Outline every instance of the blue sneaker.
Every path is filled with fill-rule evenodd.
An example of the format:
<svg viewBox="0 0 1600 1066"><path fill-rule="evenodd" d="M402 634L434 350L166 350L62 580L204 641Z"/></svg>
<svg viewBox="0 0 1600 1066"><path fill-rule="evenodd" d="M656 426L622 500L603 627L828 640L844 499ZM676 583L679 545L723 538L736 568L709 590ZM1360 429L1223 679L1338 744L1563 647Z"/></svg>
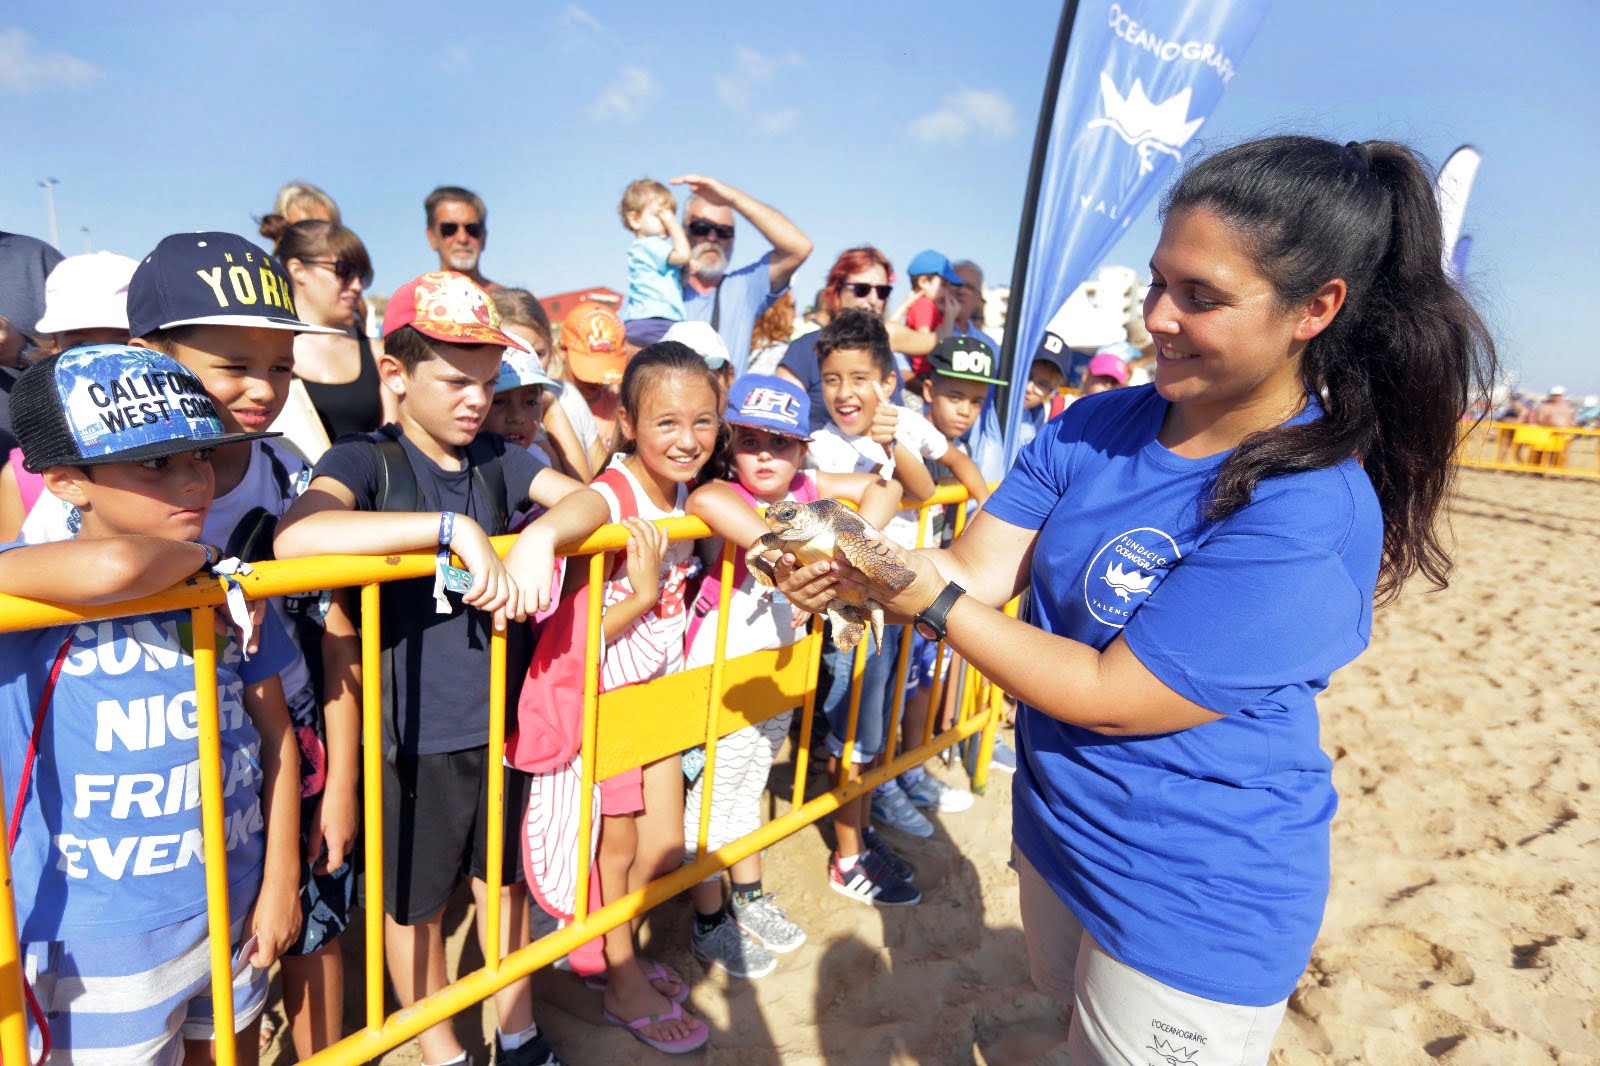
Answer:
<svg viewBox="0 0 1600 1066"><path fill-rule="evenodd" d="M861 830L862 840L868 850L877 855L881 862L899 878L908 883L914 883L916 879L915 871L911 864L888 846L870 825Z"/></svg>
<svg viewBox="0 0 1600 1066"><path fill-rule="evenodd" d="M917 808L907 795L897 779L892 778L874 790L871 805L871 818L888 827L919 838L928 838L934 836L934 826Z"/></svg>

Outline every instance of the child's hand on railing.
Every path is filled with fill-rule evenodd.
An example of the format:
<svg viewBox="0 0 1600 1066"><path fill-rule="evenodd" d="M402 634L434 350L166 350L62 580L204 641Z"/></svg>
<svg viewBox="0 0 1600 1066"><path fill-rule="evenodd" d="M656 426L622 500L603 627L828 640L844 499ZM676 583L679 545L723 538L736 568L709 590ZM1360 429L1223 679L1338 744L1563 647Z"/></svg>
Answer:
<svg viewBox="0 0 1600 1066"><path fill-rule="evenodd" d="M534 525L521 533L503 560L506 569L521 591L519 611L510 615L517 621L549 609L555 564L555 535L547 528Z"/></svg>
<svg viewBox="0 0 1600 1066"><path fill-rule="evenodd" d="M450 547L461 559L465 567L473 576L473 585L462 597L463 603L495 615L496 629L503 630L505 616L520 609L520 593L517 583L507 571L488 536L479 524L466 514L456 516Z"/></svg>
<svg viewBox="0 0 1600 1066"><path fill-rule="evenodd" d="M636 602L647 609L655 606L661 592L661 564L668 545L667 535L652 523L636 516L624 519L623 523L631 533L626 547L627 577L633 591L632 595Z"/></svg>

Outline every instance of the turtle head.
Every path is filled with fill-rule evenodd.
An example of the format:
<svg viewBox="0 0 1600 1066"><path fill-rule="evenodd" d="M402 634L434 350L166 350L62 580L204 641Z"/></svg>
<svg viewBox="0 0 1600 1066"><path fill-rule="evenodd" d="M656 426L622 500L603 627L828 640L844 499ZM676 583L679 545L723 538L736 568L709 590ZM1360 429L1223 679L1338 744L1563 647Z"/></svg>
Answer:
<svg viewBox="0 0 1600 1066"><path fill-rule="evenodd" d="M820 518L809 506L792 502L781 502L769 506L765 513L765 519L772 532L784 540L806 540L819 531L821 523Z"/></svg>

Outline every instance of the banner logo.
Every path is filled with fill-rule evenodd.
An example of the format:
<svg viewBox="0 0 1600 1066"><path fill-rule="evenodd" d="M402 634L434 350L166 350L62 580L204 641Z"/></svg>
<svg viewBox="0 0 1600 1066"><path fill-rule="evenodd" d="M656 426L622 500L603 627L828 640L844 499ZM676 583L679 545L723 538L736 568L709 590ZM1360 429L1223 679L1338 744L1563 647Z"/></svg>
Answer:
<svg viewBox="0 0 1600 1066"><path fill-rule="evenodd" d="M1125 97L1103 70L1100 74L1101 99L1104 115L1089 122L1087 128L1108 127L1139 153L1141 175L1153 171L1155 164L1153 153L1160 152L1181 163L1181 150L1204 122L1204 116L1189 121L1188 114L1192 90L1187 87L1160 104L1150 101L1141 79L1135 78L1130 92Z"/></svg>

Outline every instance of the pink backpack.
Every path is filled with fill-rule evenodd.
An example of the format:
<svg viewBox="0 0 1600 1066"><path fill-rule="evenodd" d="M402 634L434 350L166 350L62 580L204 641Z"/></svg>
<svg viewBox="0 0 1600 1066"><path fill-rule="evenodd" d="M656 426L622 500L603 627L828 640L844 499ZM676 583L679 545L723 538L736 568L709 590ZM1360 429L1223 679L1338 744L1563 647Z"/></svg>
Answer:
<svg viewBox="0 0 1600 1066"><path fill-rule="evenodd" d="M42 475L28 472L23 465L24 456L21 448L12 448L9 453L8 461L14 475L23 506L24 515L30 513L43 491L44 487Z"/></svg>

